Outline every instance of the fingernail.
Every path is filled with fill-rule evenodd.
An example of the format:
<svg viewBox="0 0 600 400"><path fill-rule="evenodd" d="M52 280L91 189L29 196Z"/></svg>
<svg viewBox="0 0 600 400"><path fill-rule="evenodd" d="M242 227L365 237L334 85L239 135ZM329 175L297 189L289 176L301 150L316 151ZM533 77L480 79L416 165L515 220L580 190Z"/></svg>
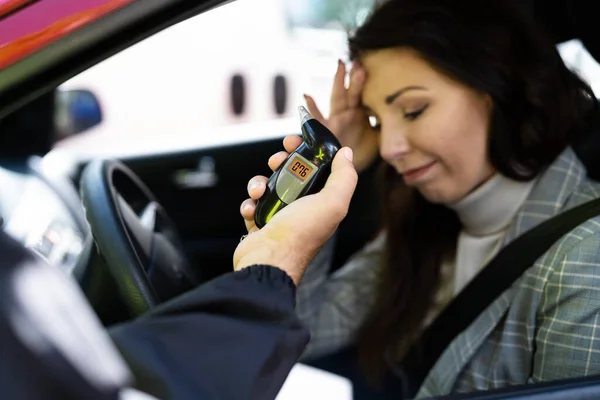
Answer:
<svg viewBox="0 0 600 400"><path fill-rule="evenodd" d="M258 187L258 184L256 183L251 183L248 188L248 191L251 192Z"/></svg>
<svg viewBox="0 0 600 400"><path fill-rule="evenodd" d="M353 153L351 149L347 147L343 149L345 158L351 162L353 161Z"/></svg>

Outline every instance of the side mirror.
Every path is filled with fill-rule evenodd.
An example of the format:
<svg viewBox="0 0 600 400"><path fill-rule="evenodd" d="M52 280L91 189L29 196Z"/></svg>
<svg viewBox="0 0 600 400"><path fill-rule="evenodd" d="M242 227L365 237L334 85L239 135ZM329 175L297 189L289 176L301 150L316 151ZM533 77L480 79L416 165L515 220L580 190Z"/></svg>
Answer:
<svg viewBox="0 0 600 400"><path fill-rule="evenodd" d="M55 126L57 135L59 140L85 131L100 124L103 119L101 106L95 94L88 90L79 89L75 90L65 90L59 89L56 93L56 111Z"/></svg>

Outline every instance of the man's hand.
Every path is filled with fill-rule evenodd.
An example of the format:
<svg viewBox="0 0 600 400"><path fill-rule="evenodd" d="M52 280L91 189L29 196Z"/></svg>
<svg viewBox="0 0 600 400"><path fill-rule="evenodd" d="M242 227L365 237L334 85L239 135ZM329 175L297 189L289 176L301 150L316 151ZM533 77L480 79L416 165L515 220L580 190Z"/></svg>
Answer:
<svg viewBox="0 0 600 400"><path fill-rule="evenodd" d="M341 149L336 155L332 164L332 170L324 188L318 193L300 198L281 210L260 230L254 225L254 214L256 202L265 192L267 177L254 177L249 184L249 193L251 198L242 203L241 213L245 219L249 234L239 245L234 254L234 269L238 270L251 265L266 264L277 267L285 271L297 285L306 267L319 250L335 231L348 212L349 204L357 184L357 173L352 162L352 150L346 147ZM274 171L285 159L288 153L282 152L271 157L269 164ZM301 142L300 137L288 137L283 141L287 151L293 151Z"/></svg>

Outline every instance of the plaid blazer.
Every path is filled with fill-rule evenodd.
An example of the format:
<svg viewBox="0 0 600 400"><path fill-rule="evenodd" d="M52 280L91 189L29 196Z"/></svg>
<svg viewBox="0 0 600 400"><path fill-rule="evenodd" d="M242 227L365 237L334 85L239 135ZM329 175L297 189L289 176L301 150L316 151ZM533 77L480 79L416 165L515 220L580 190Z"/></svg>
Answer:
<svg viewBox="0 0 600 400"><path fill-rule="evenodd" d="M600 373L600 216L585 222L564 236L533 264L513 286L501 295L461 334L448 347L429 373L418 394L418 398L441 395L456 392L468 392ZM311 332L311 341L305 353L306 358L332 352L352 342L353 336L373 304L374 287L381 262L381 251L386 238L382 235L353 256L344 267L329 276L327 272L333 244L329 242L312 262L298 287L296 310ZM568 148L542 175L512 222L504 241L504 246L536 225L575 206L600 197L600 184L587 180L585 169L572 150Z"/></svg>

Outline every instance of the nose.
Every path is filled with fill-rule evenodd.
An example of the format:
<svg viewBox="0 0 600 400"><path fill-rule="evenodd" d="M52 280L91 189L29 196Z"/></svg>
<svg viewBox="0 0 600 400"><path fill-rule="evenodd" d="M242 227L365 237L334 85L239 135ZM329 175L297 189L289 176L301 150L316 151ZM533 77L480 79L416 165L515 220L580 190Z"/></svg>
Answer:
<svg viewBox="0 0 600 400"><path fill-rule="evenodd" d="M406 135L399 129L394 129L393 126L385 125L382 120L380 135L380 154L383 159L389 162L400 158L410 152L411 147Z"/></svg>

